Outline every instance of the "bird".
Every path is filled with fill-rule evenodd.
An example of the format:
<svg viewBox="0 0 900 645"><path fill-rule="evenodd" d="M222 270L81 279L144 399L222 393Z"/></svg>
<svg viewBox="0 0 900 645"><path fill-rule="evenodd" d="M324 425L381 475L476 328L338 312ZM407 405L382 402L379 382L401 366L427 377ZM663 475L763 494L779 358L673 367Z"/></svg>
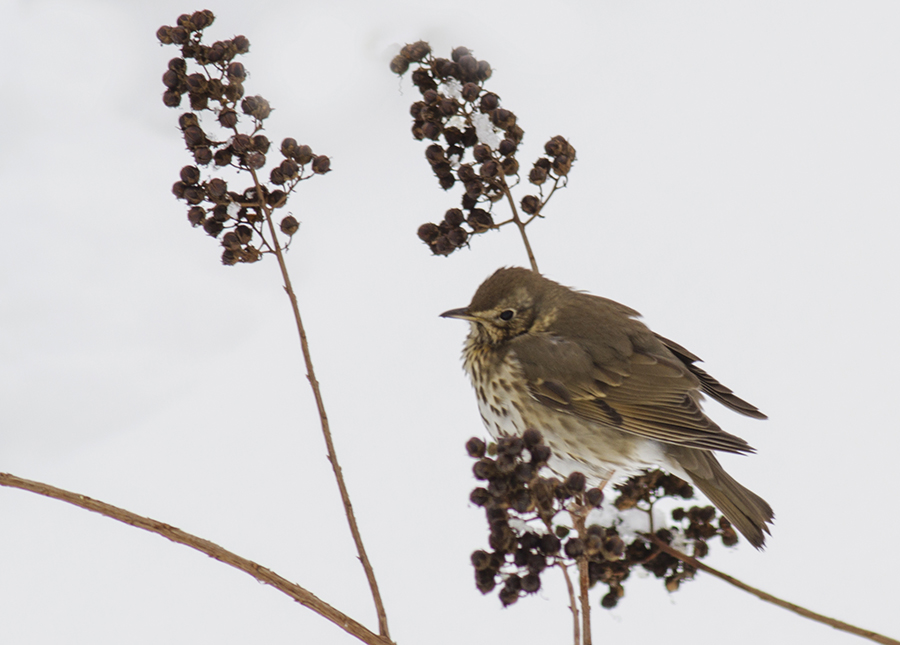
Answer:
<svg viewBox="0 0 900 645"><path fill-rule="evenodd" d="M471 327L462 352L463 366L476 392L481 416L491 437L520 436L528 429L540 430L552 453L548 467L562 476L578 471L602 483L658 467L694 484L756 549L762 549L775 513L766 501L733 479L720 464L713 451L743 454L756 452L746 441L723 430L705 414L700 404L704 394L735 412L757 419L768 418L758 408L741 399L696 364L701 359L677 343L651 331L633 309L609 299L570 289L529 269L504 266L481 283L468 306L443 312L440 317L467 320Z"/></svg>

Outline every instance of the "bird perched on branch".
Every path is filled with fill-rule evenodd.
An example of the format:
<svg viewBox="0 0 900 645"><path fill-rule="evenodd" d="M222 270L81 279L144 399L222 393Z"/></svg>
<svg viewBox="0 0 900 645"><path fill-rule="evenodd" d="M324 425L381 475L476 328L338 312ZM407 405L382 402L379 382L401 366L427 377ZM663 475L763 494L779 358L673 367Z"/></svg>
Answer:
<svg viewBox="0 0 900 645"><path fill-rule="evenodd" d="M575 291L524 268L502 268L489 277L477 290L469 306L444 312L443 317L467 320L472 326L463 351L464 367L477 394L481 415L491 436L521 435L529 427L541 431L552 451L551 468L564 476L576 470L602 481L658 466L695 484L754 547L761 548L774 514L768 503L727 475L712 451L747 453L755 451L742 439L724 431L703 413L700 403L703 393L744 416L766 419L756 407L739 398L694 363L701 360L681 346L651 331L639 320L637 311L611 300Z"/></svg>

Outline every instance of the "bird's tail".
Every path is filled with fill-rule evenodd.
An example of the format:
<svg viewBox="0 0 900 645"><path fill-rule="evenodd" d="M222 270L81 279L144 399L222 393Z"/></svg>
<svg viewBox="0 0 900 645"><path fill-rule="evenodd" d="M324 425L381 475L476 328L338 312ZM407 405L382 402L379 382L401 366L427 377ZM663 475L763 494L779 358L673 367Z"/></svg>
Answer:
<svg viewBox="0 0 900 645"><path fill-rule="evenodd" d="M670 449L670 455L686 473L691 480L753 546L760 549L764 546L765 535L770 533L767 524L771 524L775 514L766 501L739 483L726 472L711 451L679 447L674 450Z"/></svg>

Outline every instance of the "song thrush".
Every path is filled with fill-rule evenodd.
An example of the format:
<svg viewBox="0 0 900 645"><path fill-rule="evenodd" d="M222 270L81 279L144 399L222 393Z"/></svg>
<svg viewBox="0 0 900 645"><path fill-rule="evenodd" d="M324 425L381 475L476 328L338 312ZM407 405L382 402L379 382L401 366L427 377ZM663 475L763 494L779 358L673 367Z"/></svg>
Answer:
<svg viewBox="0 0 900 645"><path fill-rule="evenodd" d="M768 503L726 474L712 450L744 454L755 451L742 439L725 432L703 413L700 404L703 393L743 415L763 419L767 417L754 406L745 402L695 364L700 359L681 346L647 329L632 309L611 300L572 290L524 268L502 268L489 277L478 289L468 307L443 312L442 316L470 321L471 329L463 350L464 367L474 385L483 422L492 436L519 435L531 427L542 432L552 452L551 469L564 476L576 470L602 481L658 466L695 484L756 548L762 547L774 514Z"/></svg>

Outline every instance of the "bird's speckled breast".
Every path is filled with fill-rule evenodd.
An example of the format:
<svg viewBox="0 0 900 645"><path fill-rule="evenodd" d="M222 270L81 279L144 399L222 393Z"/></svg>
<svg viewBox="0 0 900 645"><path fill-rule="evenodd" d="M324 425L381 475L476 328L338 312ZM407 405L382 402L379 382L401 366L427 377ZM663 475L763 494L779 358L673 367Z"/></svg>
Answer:
<svg viewBox="0 0 900 645"><path fill-rule="evenodd" d="M496 439L502 436L520 435L530 427L540 431L553 454L549 464L552 470L564 477L576 470L598 481L627 477L646 468L651 468L665 461L664 451L658 442L624 433L618 429L554 410L537 401L527 389L527 384L513 350L498 350L494 346L480 342L474 332L467 340L463 353L464 367L476 392L481 417L490 435Z"/></svg>

